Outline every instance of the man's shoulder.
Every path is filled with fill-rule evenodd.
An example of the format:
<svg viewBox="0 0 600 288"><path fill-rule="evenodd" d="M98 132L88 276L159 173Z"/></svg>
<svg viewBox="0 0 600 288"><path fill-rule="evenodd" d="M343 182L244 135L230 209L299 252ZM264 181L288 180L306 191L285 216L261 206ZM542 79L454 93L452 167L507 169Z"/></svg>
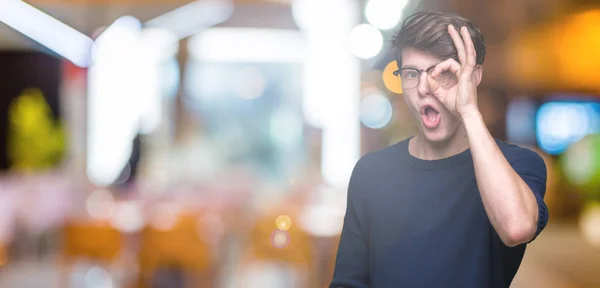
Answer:
<svg viewBox="0 0 600 288"><path fill-rule="evenodd" d="M516 162L527 162L533 166L544 165L544 161L540 154L533 150L529 148L510 143L497 139L495 139L498 146L500 148L508 162L512 164Z"/></svg>
<svg viewBox="0 0 600 288"><path fill-rule="evenodd" d="M397 159L399 157L399 153L401 153L401 146L405 144L406 139L396 143L384 148L375 150L367 153L360 158L356 164L357 168L370 170L378 168L383 168L389 166L388 164L394 163Z"/></svg>
<svg viewBox="0 0 600 288"><path fill-rule="evenodd" d="M360 157L355 166L352 173L353 182L357 182L371 180L375 177L384 177L386 173L398 160L400 151L404 140L387 147L369 152Z"/></svg>
<svg viewBox="0 0 600 288"><path fill-rule="evenodd" d="M393 168L391 168L398 157L398 153L400 142L387 147L369 152L362 156L357 162L353 170L349 185L354 192L352 197L367 197L367 195L372 195L372 193L367 193L367 191L373 192L373 190L369 188L374 181L378 182L391 176L392 174Z"/></svg>

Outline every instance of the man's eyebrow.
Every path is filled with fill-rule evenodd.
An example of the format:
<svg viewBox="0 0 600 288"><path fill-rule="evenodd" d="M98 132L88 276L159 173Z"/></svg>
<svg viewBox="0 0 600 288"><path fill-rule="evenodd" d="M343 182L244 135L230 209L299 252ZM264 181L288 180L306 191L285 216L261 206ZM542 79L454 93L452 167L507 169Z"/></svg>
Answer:
<svg viewBox="0 0 600 288"><path fill-rule="evenodd" d="M413 65L404 65L398 69L409 68L418 70L422 70L421 69L417 67ZM436 66L440 63L442 63L440 62L438 63L437 63L426 68L427 69L422 69L423 70L427 70Z"/></svg>

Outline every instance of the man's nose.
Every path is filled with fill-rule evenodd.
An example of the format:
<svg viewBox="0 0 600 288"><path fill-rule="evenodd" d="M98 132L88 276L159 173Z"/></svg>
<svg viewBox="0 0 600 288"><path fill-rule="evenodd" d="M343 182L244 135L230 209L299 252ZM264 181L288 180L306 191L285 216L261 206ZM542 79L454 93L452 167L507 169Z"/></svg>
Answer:
<svg viewBox="0 0 600 288"><path fill-rule="evenodd" d="M419 97L423 98L426 97L431 96L431 92L427 83L427 78L426 80L427 74L425 71L421 73L419 82L417 86L417 90Z"/></svg>

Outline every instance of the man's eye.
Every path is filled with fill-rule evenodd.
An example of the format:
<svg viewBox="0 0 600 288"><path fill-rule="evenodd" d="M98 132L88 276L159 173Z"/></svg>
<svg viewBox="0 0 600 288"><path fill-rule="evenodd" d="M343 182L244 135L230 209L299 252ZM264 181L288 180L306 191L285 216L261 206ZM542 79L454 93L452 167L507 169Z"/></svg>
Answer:
<svg viewBox="0 0 600 288"><path fill-rule="evenodd" d="M405 76L402 78L409 79L414 79L418 78L418 73L411 71L409 72L405 72L403 76Z"/></svg>

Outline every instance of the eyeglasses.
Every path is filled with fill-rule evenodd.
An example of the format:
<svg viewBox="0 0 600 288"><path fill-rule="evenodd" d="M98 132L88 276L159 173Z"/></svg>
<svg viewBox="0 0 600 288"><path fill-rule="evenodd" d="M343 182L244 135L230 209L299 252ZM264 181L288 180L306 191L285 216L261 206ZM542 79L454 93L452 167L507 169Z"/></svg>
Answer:
<svg viewBox="0 0 600 288"><path fill-rule="evenodd" d="M407 68L402 68L393 72L394 75L400 79L403 89L412 89L418 86L420 82L421 76L423 72L430 74L436 66L435 65L423 70L413 68L405 67ZM449 84L453 78L453 74L449 71L443 71L438 76L433 78L442 86L445 86Z"/></svg>

